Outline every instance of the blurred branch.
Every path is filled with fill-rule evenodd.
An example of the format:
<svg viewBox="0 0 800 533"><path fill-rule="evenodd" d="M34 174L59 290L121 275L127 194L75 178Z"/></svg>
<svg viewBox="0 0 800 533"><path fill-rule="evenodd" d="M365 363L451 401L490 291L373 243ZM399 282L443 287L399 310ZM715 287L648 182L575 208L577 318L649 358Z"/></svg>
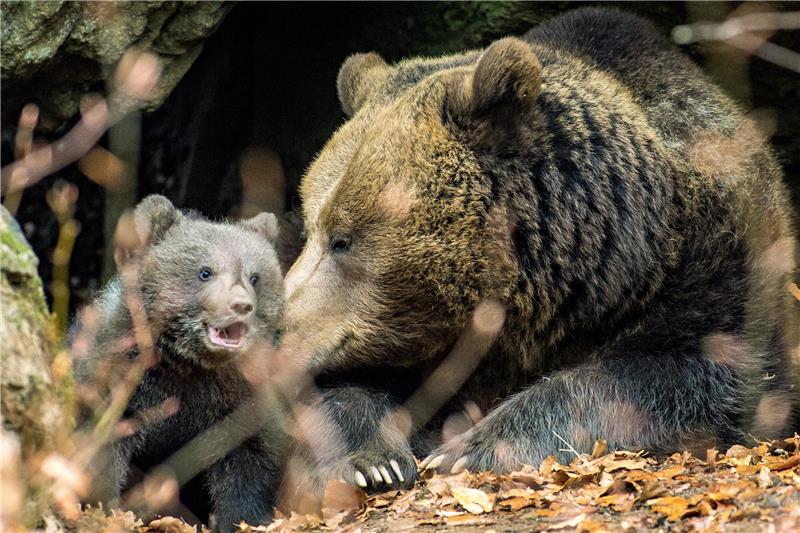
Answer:
<svg viewBox="0 0 800 533"><path fill-rule="evenodd" d="M81 117L77 124L66 134L56 141L31 151L15 162L3 167L0 175L3 193L7 195L16 193L34 184L46 176L61 169L83 157L100 139L107 129L120 120L131 111L140 107L149 99L160 76L161 66L159 59L155 54L139 51L129 51L121 59L114 76L114 86L107 100L99 97L87 98L81 103Z"/></svg>
<svg viewBox="0 0 800 533"><path fill-rule="evenodd" d="M752 13L732 18L720 23L703 22L676 26L672 31L673 40L679 44L688 44L697 42L722 41L730 45L743 50L760 58L796 72L800 72L800 53L791 50L768 41L754 32L759 32L796 29L800 28L800 12L768 12L766 13Z"/></svg>
<svg viewBox="0 0 800 533"><path fill-rule="evenodd" d="M105 100L94 100L88 99L84 102L81 120L65 135L55 142L34 150L23 158L2 168L2 188L5 194L13 194L33 185L46 176L55 172L76 161L91 149L100 139L110 124L110 115L108 105Z"/></svg>

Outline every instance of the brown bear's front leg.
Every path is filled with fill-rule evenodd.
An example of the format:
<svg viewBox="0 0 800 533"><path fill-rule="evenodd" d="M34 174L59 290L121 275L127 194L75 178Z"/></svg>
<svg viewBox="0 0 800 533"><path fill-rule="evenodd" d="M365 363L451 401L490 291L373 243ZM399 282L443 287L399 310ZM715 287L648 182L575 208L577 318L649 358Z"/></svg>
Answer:
<svg viewBox="0 0 800 533"><path fill-rule="evenodd" d="M526 464L536 466L549 455L554 455L562 461L569 461L572 453L570 446L579 453L588 453L597 439L606 439L611 449L645 449L655 451L687 447L687 439L700 438L704 446L716 440L729 441L739 437L734 422L741 407L741 383L731 368L708 359L681 355L650 355L630 354L555 373L503 402L475 426L442 446L423 461L423 468L455 473L461 470L507 472Z"/></svg>
<svg viewBox="0 0 800 533"><path fill-rule="evenodd" d="M344 387L324 390L320 398L311 406L311 415L304 423L303 437L299 443L297 453L312 470L308 480L313 486L303 489L321 491L329 480L339 479L367 490L383 491L392 488L409 488L417 478L417 466L407 438L392 416L394 404L386 394L356 387Z"/></svg>

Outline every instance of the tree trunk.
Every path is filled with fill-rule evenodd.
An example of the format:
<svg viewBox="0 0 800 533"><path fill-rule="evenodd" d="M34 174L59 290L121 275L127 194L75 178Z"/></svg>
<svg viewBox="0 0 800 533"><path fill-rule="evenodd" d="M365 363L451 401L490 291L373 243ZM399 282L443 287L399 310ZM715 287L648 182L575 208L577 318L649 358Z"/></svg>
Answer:
<svg viewBox="0 0 800 533"><path fill-rule="evenodd" d="M55 325L46 305L41 281L37 273L37 259L27 243L19 227L4 207L0 207L0 266L1 271L0 288L2 303L0 310L0 336L2 340L0 390L2 402L2 472L3 512L0 528L4 531L36 526L52 502L51 483L41 468L48 456L65 452L64 448L70 440L68 436L74 425L72 412L73 394L70 366L67 351L58 351Z"/></svg>

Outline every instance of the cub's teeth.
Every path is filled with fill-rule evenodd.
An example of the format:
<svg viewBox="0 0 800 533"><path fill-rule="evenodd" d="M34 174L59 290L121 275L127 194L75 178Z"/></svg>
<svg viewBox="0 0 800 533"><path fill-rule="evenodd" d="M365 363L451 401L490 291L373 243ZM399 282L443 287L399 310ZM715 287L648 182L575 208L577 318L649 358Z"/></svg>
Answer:
<svg viewBox="0 0 800 533"><path fill-rule="evenodd" d="M361 472L357 470L355 474L355 481L358 486L362 488L366 488L367 486L367 481L365 477Z"/></svg>
<svg viewBox="0 0 800 533"><path fill-rule="evenodd" d="M222 346L229 348L236 348L242 346L247 330L247 325L241 322L237 322L224 328L219 328L212 325L208 325L208 333L210 341L215 345Z"/></svg>

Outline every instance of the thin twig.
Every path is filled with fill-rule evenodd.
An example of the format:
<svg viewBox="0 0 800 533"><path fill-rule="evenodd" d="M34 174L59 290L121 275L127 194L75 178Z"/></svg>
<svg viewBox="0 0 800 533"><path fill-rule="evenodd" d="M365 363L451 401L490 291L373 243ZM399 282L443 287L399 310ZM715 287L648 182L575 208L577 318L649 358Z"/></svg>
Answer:
<svg viewBox="0 0 800 533"><path fill-rule="evenodd" d="M569 448L561 451L570 451L576 455L581 461L585 466L590 466L590 464L586 459L583 454L581 454L566 440L553 430L550 431L562 442Z"/></svg>

